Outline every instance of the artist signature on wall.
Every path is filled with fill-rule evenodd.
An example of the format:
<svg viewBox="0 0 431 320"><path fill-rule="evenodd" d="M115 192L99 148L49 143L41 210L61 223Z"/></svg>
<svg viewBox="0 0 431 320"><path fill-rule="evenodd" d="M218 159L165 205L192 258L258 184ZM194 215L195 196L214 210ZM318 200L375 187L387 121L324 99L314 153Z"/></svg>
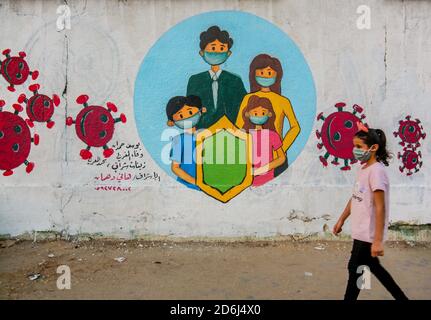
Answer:
<svg viewBox="0 0 431 320"><path fill-rule="evenodd" d="M94 177L95 190L102 191L131 191L138 181L143 181L160 182L161 180L160 174L156 171L148 170L146 162L144 159L144 152L142 144L139 142L133 144L116 141L112 147L115 153L115 157L105 158L96 157L87 161L87 165L94 166L98 166L104 170Z"/></svg>

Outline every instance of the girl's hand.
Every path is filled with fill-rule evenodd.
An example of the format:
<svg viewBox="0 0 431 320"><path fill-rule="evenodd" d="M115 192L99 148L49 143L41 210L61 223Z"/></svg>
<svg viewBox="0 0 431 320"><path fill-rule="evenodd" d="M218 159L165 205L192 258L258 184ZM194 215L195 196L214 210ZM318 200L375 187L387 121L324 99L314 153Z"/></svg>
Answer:
<svg viewBox="0 0 431 320"><path fill-rule="evenodd" d="M336 221L338 222L334 225L333 230L334 235L338 235L342 230L343 222L339 220L340 221Z"/></svg>
<svg viewBox="0 0 431 320"><path fill-rule="evenodd" d="M384 256L384 252L383 243L380 241L375 241L372 243L371 250L371 256L374 257L380 256Z"/></svg>
<svg viewBox="0 0 431 320"><path fill-rule="evenodd" d="M254 169L254 175L262 175L266 173L266 171L267 173L269 168L266 164L265 166Z"/></svg>

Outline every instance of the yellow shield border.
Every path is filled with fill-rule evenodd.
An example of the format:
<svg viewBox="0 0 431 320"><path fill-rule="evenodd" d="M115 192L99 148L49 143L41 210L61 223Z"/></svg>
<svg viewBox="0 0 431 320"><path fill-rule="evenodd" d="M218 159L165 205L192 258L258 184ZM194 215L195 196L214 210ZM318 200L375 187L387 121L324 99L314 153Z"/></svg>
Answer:
<svg viewBox="0 0 431 320"><path fill-rule="evenodd" d="M251 135L235 126L226 116L223 116L215 123L210 127L198 133L196 139L196 167L197 171L196 176L196 183L199 188L208 195L224 203L229 201L251 185L253 180L251 156L252 156L252 144ZM243 181L238 185L232 188L225 193L221 193L220 191L213 187L205 184L203 180L203 143L205 139L216 134L219 130L225 130L231 134L245 141L246 143L246 175Z"/></svg>

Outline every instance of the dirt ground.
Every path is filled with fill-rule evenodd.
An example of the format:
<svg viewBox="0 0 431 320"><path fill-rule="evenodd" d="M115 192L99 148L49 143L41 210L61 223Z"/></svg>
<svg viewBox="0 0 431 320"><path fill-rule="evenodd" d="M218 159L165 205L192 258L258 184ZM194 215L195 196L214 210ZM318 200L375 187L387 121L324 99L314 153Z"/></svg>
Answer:
<svg viewBox="0 0 431 320"><path fill-rule="evenodd" d="M276 242L224 243L183 243L131 241L101 241L71 242L61 241L39 242L7 240L0 242L0 299L341 299L344 293L347 277L346 265L348 261L351 246L350 242L298 242L292 241ZM385 256L380 260L411 299L431 299L431 244L386 243ZM393 299L373 276L370 290L362 290L359 299ZM59 265L68 265L71 271L71 290L58 290L56 284L59 276L56 272ZM39 273L41 277L30 281L29 276ZM115 261L120 257L126 257L123 262Z"/></svg>

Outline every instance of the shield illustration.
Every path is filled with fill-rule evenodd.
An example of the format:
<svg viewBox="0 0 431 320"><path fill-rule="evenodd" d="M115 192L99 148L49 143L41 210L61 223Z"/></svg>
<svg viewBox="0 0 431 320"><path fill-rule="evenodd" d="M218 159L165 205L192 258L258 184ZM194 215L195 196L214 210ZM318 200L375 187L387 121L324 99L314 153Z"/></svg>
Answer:
<svg viewBox="0 0 431 320"><path fill-rule="evenodd" d="M210 127L198 133L196 140L196 159L197 171L196 182L202 191L214 198L225 203L236 196L252 184L253 179L251 158L252 154L252 144L251 136L246 132L236 127L225 115Z"/></svg>

